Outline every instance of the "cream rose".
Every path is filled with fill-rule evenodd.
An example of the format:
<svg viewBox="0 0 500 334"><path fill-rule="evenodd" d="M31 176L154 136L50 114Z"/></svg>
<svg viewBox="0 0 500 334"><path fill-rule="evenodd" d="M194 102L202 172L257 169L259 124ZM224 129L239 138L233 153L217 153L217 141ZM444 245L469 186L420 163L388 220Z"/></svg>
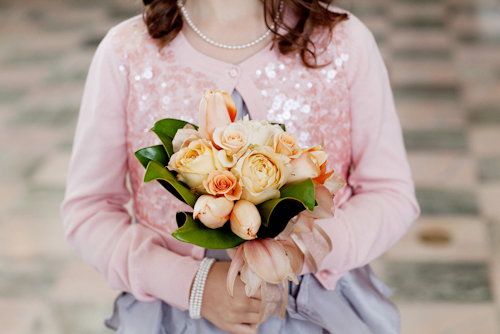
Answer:
<svg viewBox="0 0 500 334"><path fill-rule="evenodd" d="M204 180L203 183L205 189L207 193L212 195L219 196L223 196L229 200L234 201L240 199L242 191L242 189L236 177L231 172L227 171L212 171L209 175L207 180Z"/></svg>
<svg viewBox="0 0 500 334"><path fill-rule="evenodd" d="M288 132L283 132L275 134L274 139L274 148L275 152L285 155L293 159L299 157L302 151L298 145L296 137L292 134Z"/></svg>
<svg viewBox="0 0 500 334"><path fill-rule="evenodd" d="M241 198L251 202L256 205L270 199L279 198L280 194L279 190L286 182L292 170L291 166L289 163L290 159L283 155L275 153L272 147L266 146L259 146L249 150L240 158L235 166L230 171L238 177L243 188Z"/></svg>
<svg viewBox="0 0 500 334"><path fill-rule="evenodd" d="M254 145L263 146L274 146L274 138L275 134L279 133L284 132L282 128L278 125L273 125L266 121L250 121L246 117L242 123L247 127L248 131L251 136L250 144Z"/></svg>
<svg viewBox="0 0 500 334"><path fill-rule="evenodd" d="M187 184L193 192L204 193L203 181L206 180L211 172L221 168L220 164L216 158L217 150L214 149L209 141L205 139L199 139L189 143L187 147L181 148L178 152L173 154L167 167L170 170L178 172L177 179Z"/></svg>
<svg viewBox="0 0 500 334"><path fill-rule="evenodd" d="M326 161L327 157L327 153L323 150L321 146L316 146L316 147L304 150L302 154L298 158L294 159L290 162L293 167L293 171L291 175L287 181L287 183L291 183L301 181L309 178L313 179L321 175L321 167Z"/></svg>
<svg viewBox="0 0 500 334"><path fill-rule="evenodd" d="M216 128L212 138L214 143L220 150L218 154L219 160L224 167L233 167L237 161L246 151L250 143L251 137L247 128L241 123L232 123L228 125Z"/></svg>

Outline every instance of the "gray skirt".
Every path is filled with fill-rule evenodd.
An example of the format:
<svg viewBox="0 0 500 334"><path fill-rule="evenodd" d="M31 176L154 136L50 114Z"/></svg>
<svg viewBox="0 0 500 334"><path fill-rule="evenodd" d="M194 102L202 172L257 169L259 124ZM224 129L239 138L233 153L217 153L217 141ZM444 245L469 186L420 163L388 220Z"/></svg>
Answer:
<svg viewBox="0 0 500 334"><path fill-rule="evenodd" d="M284 320L271 317L259 327L259 333L308 334L323 334L327 333L338 334L400 334L400 317L397 308L387 298L393 293L384 283L375 276L368 264L367 265L361 268L351 270L339 280L334 290L325 290L313 275L309 274L299 277L300 285L291 283L286 315ZM188 311L182 311L159 300L151 302L142 302L137 300L130 293L123 293L116 298L113 315L105 322L108 327L117 331L117 334L219 334L226 333L203 318L196 320L190 319ZM224 250L207 250L206 256L218 259L222 261L229 260Z"/></svg>

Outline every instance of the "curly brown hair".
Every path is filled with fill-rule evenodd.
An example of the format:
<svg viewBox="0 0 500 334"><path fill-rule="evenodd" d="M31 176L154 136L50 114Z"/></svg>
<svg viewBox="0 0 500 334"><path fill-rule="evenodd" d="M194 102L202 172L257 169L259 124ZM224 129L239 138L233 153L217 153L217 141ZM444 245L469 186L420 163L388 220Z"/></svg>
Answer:
<svg viewBox="0 0 500 334"><path fill-rule="evenodd" d="M327 10L334 0L283 0L284 7L290 10L298 19L293 26L289 26L280 19L272 30L274 35L273 46L277 44L280 51L283 55L298 51L305 66L315 68L325 66L317 64L317 50L314 42L311 37L316 28L327 28L329 40L335 25L349 17L346 13L337 13ZM149 33L153 38L157 39L160 50L178 35L183 25L182 15L177 5L177 0L143 0L144 5L143 18ZM268 21L268 17L275 17L278 9L279 0L261 0L264 5L266 26L271 30L271 25ZM285 34L277 33L280 28L286 30Z"/></svg>

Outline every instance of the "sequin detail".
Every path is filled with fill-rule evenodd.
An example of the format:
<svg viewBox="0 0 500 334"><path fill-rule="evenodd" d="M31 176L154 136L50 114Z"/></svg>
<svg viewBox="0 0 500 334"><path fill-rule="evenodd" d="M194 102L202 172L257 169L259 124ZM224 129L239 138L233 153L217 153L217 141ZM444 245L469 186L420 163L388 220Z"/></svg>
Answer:
<svg viewBox="0 0 500 334"><path fill-rule="evenodd" d="M329 64L321 69L311 69L304 67L299 57L277 54L277 61L268 63L263 68L256 71L267 75L258 77L254 81L256 86L261 92L267 112L267 121L284 123L289 131L296 135L301 146L310 147L324 142L328 157L328 167L332 168L346 178L350 167L351 159L351 126L349 93L344 65L349 59L349 55L345 52L347 35L344 24L338 24L335 30L330 44L326 38L326 34L319 33L315 34L317 48L325 50L318 58L318 64ZM338 194L339 198L345 190L343 190ZM276 71L276 64L278 64L279 71Z"/></svg>

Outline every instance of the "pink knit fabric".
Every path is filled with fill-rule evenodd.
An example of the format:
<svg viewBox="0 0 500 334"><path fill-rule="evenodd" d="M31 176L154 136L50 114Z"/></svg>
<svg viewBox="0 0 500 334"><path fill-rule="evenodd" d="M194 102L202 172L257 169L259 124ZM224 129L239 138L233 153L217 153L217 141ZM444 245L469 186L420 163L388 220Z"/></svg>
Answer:
<svg viewBox="0 0 500 334"><path fill-rule="evenodd" d="M178 118L197 124L198 106L203 91L216 89L239 90L253 119L263 119L286 124L288 130L297 136L301 146L314 146L324 141L330 167L350 182L336 197L337 210L335 218L319 222L333 240L334 249L323 262L317 277L326 288L333 289L338 279L351 269L362 266L380 255L402 236L419 212L386 71L372 35L356 17L350 14L350 19L336 27L331 41L326 40L327 34L317 33L318 47L324 49L317 61L328 65L319 69L305 68L296 54L284 56L275 49L266 48L238 65L229 64L206 56L196 51L181 34L160 52L148 34L141 17L135 17L113 28L100 45L90 69L78 123L65 200L62 209L68 245L106 277L112 288L131 292L140 300L160 299L181 309L187 309L190 287L205 249L176 241L170 234L176 229L175 212L191 209L173 197L157 183L143 184L144 169L132 154L143 147L159 144L157 136L148 131L156 121L165 118ZM126 173L130 173L136 224L131 224L131 218L122 206L131 198L125 183ZM311 235L304 238L314 254L318 236Z"/></svg>

